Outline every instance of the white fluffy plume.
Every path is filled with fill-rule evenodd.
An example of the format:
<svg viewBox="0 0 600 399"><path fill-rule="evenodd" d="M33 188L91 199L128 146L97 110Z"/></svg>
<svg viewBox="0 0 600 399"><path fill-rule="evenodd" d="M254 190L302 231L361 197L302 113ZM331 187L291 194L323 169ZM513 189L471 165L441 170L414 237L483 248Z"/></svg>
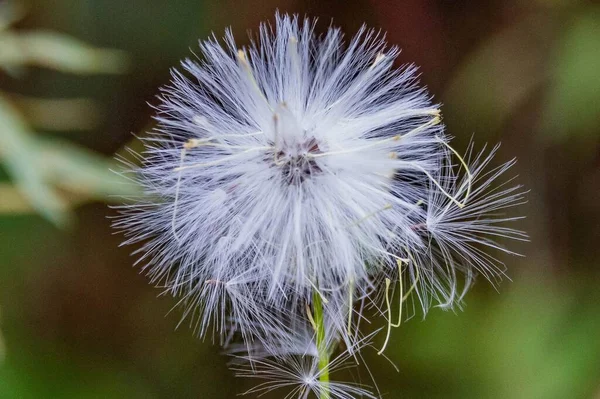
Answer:
<svg viewBox="0 0 600 399"><path fill-rule="evenodd" d="M400 288L400 308L412 291L425 311L433 300L446 307L459 300L478 271L492 278L502 273L499 262L486 250L500 248L493 240L497 237L523 238L523 234L502 225L511 219L497 212L523 201L518 188L492 187L510 163L485 174L490 157L470 155L463 158L453 150L443 130L439 109L417 82L414 66L392 67L399 50L388 47L380 34L363 28L346 46L339 30L331 27L324 36L315 36L313 20L277 15L275 25L262 25L257 39L248 48L240 48L228 31L223 47L215 38L201 43L201 59L183 61L184 72L174 71L171 85L163 89L156 115L158 126L145 140L144 165L132 168L136 180L146 189L146 196L132 205L122 207L122 215L114 225L127 233L127 244L142 243L140 260L153 282L182 299L202 334L210 330L225 339L232 330L239 332L249 346L256 340L279 360L286 351L298 357L293 331L296 323L314 323L311 309L317 295L322 306L329 342L343 340L351 349L362 314L353 304L367 301L378 307L384 298L389 326L393 326L391 311L394 286ZM299 365L307 365L314 376L320 373L314 360L301 360ZM262 361L266 370L278 363ZM262 371L272 378L279 374Z"/></svg>

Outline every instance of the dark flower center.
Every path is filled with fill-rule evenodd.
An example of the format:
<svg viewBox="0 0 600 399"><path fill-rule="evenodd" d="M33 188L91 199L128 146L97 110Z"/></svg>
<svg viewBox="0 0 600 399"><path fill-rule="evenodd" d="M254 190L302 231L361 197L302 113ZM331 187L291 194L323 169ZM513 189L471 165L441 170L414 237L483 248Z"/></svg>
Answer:
<svg viewBox="0 0 600 399"><path fill-rule="evenodd" d="M299 185L315 175L323 172L316 159L312 155L318 154L322 153L316 138L311 138L303 143L289 147L271 150L266 152L265 160L270 163L272 167L278 168L281 174L282 179L286 184L293 185Z"/></svg>

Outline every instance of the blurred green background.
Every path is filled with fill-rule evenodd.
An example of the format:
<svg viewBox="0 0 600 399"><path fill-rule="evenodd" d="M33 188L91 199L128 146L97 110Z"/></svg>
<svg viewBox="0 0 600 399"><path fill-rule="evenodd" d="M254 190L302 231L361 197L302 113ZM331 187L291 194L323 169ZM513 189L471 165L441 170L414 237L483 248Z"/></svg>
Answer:
<svg viewBox="0 0 600 399"><path fill-rule="evenodd" d="M500 159L519 158L514 173L531 193L519 212L528 216L519 226L530 234L532 242L510 246L526 257L504 257L512 281L504 281L496 290L481 279L467 296L464 311L456 313L433 309L425 320L415 317L396 331L387 353L400 370L373 354L367 360L385 398L600 398L600 131L600 4L575 0L407 1L361 0L357 1L57 0L0 1L0 398L230 398L250 387L249 382L233 378L218 347L196 338L186 325L176 328L181 312L169 312L175 301L158 293L132 265L131 248L118 248L121 238L111 232L109 216L116 214L105 205L136 191L111 172L114 153L124 154L124 146L139 148L131 133L142 134L152 126L151 113L158 87L169 80L169 69L197 48L197 40L231 27L242 44L262 19L272 19L276 9L319 17L318 31L326 29L332 19L350 36L364 23L388 31L388 41L403 48L400 60L421 66L422 81L443 105L444 120L459 149L465 149L473 134L477 144L502 142ZM359 379L368 384L368 374L362 369Z"/></svg>

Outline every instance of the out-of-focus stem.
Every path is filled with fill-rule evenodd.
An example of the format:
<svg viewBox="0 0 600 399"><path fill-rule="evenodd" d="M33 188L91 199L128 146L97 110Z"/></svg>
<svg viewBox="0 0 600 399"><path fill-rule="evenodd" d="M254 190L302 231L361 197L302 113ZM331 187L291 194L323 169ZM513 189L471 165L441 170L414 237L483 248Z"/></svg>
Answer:
<svg viewBox="0 0 600 399"><path fill-rule="evenodd" d="M315 292L313 296L313 306L316 337L316 343L319 359L319 379L321 383L320 399L330 399L329 380L329 352L326 341L324 317L323 313L323 301L318 292Z"/></svg>

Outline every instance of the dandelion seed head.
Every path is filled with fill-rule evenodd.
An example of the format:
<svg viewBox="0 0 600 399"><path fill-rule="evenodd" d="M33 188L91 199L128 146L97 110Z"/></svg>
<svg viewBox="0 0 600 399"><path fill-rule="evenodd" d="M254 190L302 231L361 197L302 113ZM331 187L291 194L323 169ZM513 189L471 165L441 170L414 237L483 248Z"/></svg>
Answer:
<svg viewBox="0 0 600 399"><path fill-rule="evenodd" d="M228 33L225 49L213 40L201 43L204 59L201 63L189 60L182 63L188 75L174 71L172 85L163 90L157 118L160 127L146 140L148 147L145 166L140 170L142 184L160 200L123 222L138 232L132 241L151 236L153 241L146 246L152 275L177 291L182 286L209 280L227 280L251 269L264 269L262 286L276 302L289 295L301 297L317 283L325 292L351 281L368 281L365 263L384 254L386 246L407 244L413 235L410 229L414 204L421 195L418 188L392 179L398 172L410 175L435 168L442 128L436 120L438 112L423 89L416 86L415 68L391 69L397 50L388 48L380 35L363 28L344 51L340 32L332 28L324 38L316 38L311 21L279 16L274 31L267 25L262 26L259 42L241 51Z"/></svg>
<svg viewBox="0 0 600 399"><path fill-rule="evenodd" d="M315 34L315 21L277 14L274 25L262 24L258 36L246 47L238 46L229 30L222 45L215 37L200 43L200 56L183 62L181 70L173 70L171 83L162 89L156 115L157 127L143 139L146 146L141 167L130 165L134 178L145 190L145 197L123 208L115 226L126 233L126 244L139 244L140 262L152 281L179 299L193 325L203 337L211 331L226 345L238 334L244 339L240 349L259 362L259 374L275 382L263 390L298 383L297 396L326 389L319 377L324 348L330 353L342 341L350 354L362 347L359 331L365 308L375 309L388 321L386 347L391 329L408 316L404 308L452 307L461 300L478 273L493 281L504 275L503 265L493 252L513 253L497 243L498 239L526 239L525 234L504 225L517 219L501 213L523 201L523 193L502 180L513 162L488 170L496 149L486 155L469 148L463 157L452 146L442 124L439 107L419 84L415 66L393 67L399 50L386 44L383 34L363 28L346 44L338 28L330 27L322 37ZM331 397L348 398L363 392L362 388L327 384ZM323 308L315 322L315 301ZM401 307L396 320L391 307Z"/></svg>

